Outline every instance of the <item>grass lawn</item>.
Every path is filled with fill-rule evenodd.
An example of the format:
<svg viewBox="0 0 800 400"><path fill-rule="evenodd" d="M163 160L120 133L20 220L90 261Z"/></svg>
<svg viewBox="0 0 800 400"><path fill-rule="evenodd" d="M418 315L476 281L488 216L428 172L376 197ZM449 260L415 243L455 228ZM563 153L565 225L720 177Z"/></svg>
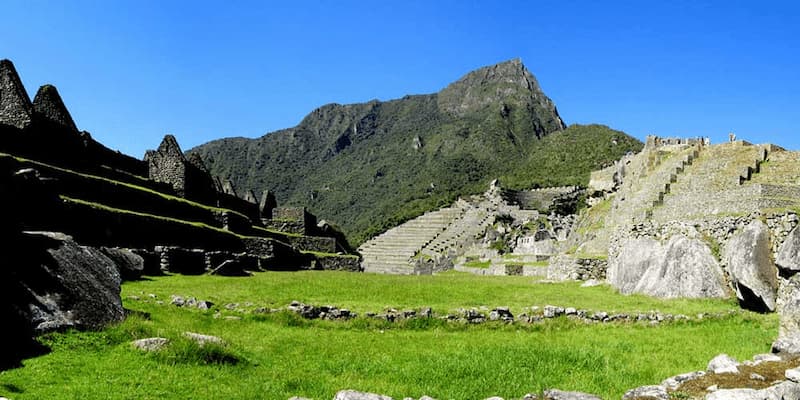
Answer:
<svg viewBox="0 0 800 400"><path fill-rule="evenodd" d="M429 306L440 313L460 307L507 305L513 308L550 304L600 310L683 312L719 312L736 308L733 302L705 301L663 302L645 298L621 296L606 288L582 288L574 284L541 284L524 277L484 277L456 274L430 277L390 276L321 272L262 273L250 278L192 277L174 276L124 284L123 292L126 308L150 314L149 319L132 315L126 322L99 332L52 334L41 339L53 350L50 354L24 361L25 367L0 373L0 395L13 399L71 398L90 399L191 399L216 398L249 399L287 399L293 395L329 400L337 390L348 388L387 394L396 397L429 395L439 399L480 399L495 395L510 399L551 387L591 392L616 400L629 388L659 382L670 375L704 368L711 357L724 352L742 360L767 350L777 333L777 317L740 312L720 319L649 326L645 324L585 324L562 318L535 325L486 324L475 327L429 319L396 325L358 318L349 322L305 321L292 314L236 314L223 308L229 302L282 306L294 299L313 304L331 304L359 311L379 311L386 306L402 308ZM128 344L132 339L161 335L174 341L170 348L154 354L139 353ZM217 335L229 344L205 353L180 337L186 331ZM209 311L180 308L168 304L171 293L214 301L218 305ZM243 319L215 318L215 314L239 316ZM149 297L150 292L166 302L159 304ZM214 362L222 358L239 362Z"/></svg>

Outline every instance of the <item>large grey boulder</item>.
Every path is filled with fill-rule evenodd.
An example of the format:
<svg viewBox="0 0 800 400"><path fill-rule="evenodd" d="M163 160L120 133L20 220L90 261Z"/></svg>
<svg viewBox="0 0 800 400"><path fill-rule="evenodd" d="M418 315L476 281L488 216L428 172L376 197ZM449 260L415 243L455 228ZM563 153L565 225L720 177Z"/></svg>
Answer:
<svg viewBox="0 0 800 400"><path fill-rule="evenodd" d="M2 322L4 343L0 348L0 368L17 366L20 360L42 352L32 339L37 334L70 328L87 329L100 328L111 322L120 321L125 317L120 296L120 276L115 264L98 249L79 245L66 235L53 233L17 233L5 237L6 251L0 253L0 318Z"/></svg>
<svg viewBox="0 0 800 400"><path fill-rule="evenodd" d="M769 227L760 220L754 220L728 242L724 254L724 259L741 305L745 308L757 311L774 311L776 307L776 301L778 284L777 269L773 263Z"/></svg>
<svg viewBox="0 0 800 400"><path fill-rule="evenodd" d="M663 261L665 252L663 247L658 241L648 238L628 239L622 246L620 254L609 263L609 267L607 271L607 279L610 284L619 290L622 294L629 294L634 293L642 277L651 266L658 265Z"/></svg>
<svg viewBox="0 0 800 400"><path fill-rule="evenodd" d="M778 292L777 307L780 318L779 340L782 339L796 343L793 347L800 351L800 274L797 274L787 279L781 279Z"/></svg>
<svg viewBox="0 0 800 400"><path fill-rule="evenodd" d="M800 271L800 226L793 229L780 247L779 247L775 262L781 269L792 272L796 272Z"/></svg>
<svg viewBox="0 0 800 400"><path fill-rule="evenodd" d="M792 381L785 381L761 390L766 400L787 400L800 399L800 384Z"/></svg>
<svg viewBox="0 0 800 400"><path fill-rule="evenodd" d="M100 329L109 323L124 320L124 312L120 297L121 278L116 264L97 248L81 246L65 235L54 233L37 233L27 235L29 240L40 246L38 255L31 254L31 263L24 267L33 269L39 275L22 277L28 293L26 300L31 314L31 323L35 330L40 333L68 328Z"/></svg>
<svg viewBox="0 0 800 400"><path fill-rule="evenodd" d="M333 400L393 400L392 398L387 396L376 394L356 391L352 390L343 390L336 393L336 394Z"/></svg>
<svg viewBox="0 0 800 400"><path fill-rule="evenodd" d="M793 335L781 336L772 343L772 352L780 356L787 356L800 355L800 334L795 334Z"/></svg>
<svg viewBox="0 0 800 400"><path fill-rule="evenodd" d="M720 354L712 359L708 364L707 369L708 372L712 372L716 374L729 373L739 373L738 366L740 365L738 361L731 357L726 354Z"/></svg>
<svg viewBox="0 0 800 400"><path fill-rule="evenodd" d="M145 268L145 262L143 257L127 249L103 247L100 249L102 253L113 261L119 272L123 281L137 280L141 278Z"/></svg>
<svg viewBox="0 0 800 400"><path fill-rule="evenodd" d="M708 247L702 242L696 239L691 239L683 235L674 235L663 245L652 239L634 239L625 241L618 256L612 261L608 272L609 282L624 294L638 293L661 298L723 298L728 296L721 268Z"/></svg>
<svg viewBox="0 0 800 400"><path fill-rule="evenodd" d="M754 389L721 389L706 395L705 400L765 400L764 393Z"/></svg>

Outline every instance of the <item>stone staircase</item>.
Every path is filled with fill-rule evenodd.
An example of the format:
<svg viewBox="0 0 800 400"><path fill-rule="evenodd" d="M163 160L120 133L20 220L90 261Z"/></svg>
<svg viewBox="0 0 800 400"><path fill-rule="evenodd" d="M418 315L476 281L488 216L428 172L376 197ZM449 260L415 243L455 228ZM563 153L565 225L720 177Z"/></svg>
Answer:
<svg viewBox="0 0 800 400"><path fill-rule="evenodd" d="M457 256L463 254L465 248L474 242L478 235L482 235L488 226L492 224L497 214L489 208L466 204L465 211L462 217L452 223L439 235L433 240L422 248L419 253L424 257L429 257L435 259L448 256Z"/></svg>
<svg viewBox="0 0 800 400"><path fill-rule="evenodd" d="M415 264L412 258L422 249L431 243L465 214L466 210L465 202L458 202L453 206L430 212L389 230L382 234L364 243L358 250L362 256L362 266L365 272L392 274L416 274Z"/></svg>
<svg viewBox="0 0 800 400"><path fill-rule="evenodd" d="M656 151L650 151L643 153L632 161L629 169L630 173L626 176L620 189L612 205L612 211L609 222L613 225L620 226L642 222L652 217L654 208L662 204L666 195L671 191L673 185L677 182L678 178L695 159L699 156L701 148L699 145L675 145L668 148L660 148Z"/></svg>
<svg viewBox="0 0 800 400"><path fill-rule="evenodd" d="M683 219L696 215L749 212L758 208L752 188L747 184L758 176L763 162L767 160L768 152L765 146L756 146L740 141L711 146L704 151L678 180L671 185L669 193L662 198L658 208L654 209L652 217L660 221Z"/></svg>

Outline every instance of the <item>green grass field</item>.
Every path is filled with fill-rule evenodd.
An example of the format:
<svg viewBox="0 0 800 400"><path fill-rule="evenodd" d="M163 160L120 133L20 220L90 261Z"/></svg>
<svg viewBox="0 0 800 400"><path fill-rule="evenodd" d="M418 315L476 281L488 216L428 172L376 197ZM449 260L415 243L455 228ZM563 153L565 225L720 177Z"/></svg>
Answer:
<svg viewBox="0 0 800 400"><path fill-rule="evenodd" d="M738 308L733 301L664 301L616 294L607 287L581 288L574 283L544 284L522 277L482 277L458 274L419 277L317 272L262 273L250 278L193 277L173 276L124 284L123 297L127 308L151 315L149 319L134 315L125 322L101 332L54 334L41 339L53 352L24 362L25 367L0 373L0 395L13 399L71 398L90 399L202 399L206 398L261 399L287 399L293 395L329 400L337 390L349 388L387 394L395 398L429 396L440 399L480 399L495 395L510 399L551 387L595 393L609 399L618 399L628 388L656 383L673 374L703 369L710 358L724 352L743 360L767 350L777 333L777 316L741 312L717 319L652 326L642 323L589 325L563 318L532 325L489 323L477 326L433 320L416 320L393 324L360 318L348 322L308 321L287 313L261 314L228 311L226 303L252 303L252 307L281 307L296 299L311 304L331 304L361 312L430 306L439 314L461 307L508 306L516 313L524 307L551 304L596 310L629 312L657 310L672 313L724 312ZM172 347L155 354L141 353L130 346L130 340L154 336L172 338ZM186 331L215 335L228 341L226 346L201 350L180 337ZM172 293L216 302L209 311L181 308L168 304Z"/></svg>

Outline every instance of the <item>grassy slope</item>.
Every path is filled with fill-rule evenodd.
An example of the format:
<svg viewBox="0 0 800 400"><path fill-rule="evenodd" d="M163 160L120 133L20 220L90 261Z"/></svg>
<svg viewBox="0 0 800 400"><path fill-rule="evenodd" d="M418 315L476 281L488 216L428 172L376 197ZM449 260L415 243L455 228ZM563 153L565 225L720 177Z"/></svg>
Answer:
<svg viewBox="0 0 800 400"><path fill-rule="evenodd" d="M743 313L720 320L652 326L642 324L620 325L579 325L565 319L524 328L490 324L478 327L446 324L437 321L399 326L359 320L346 323L305 321L288 314L246 315L241 321L213 317L214 311L190 310L156 304L146 296L141 300L125 300L128 308L152 314L151 321L133 317L121 325L99 333L72 333L48 336L44 341L54 349L52 354L25 361L26 367L0 373L0 394L16 399L55 398L109 399L202 398L258 398L283 399L296 395L329 400L338 389L348 388L385 393L398 398L427 394L437 398L484 398L494 394L509 398L552 387L598 393L605 398L618 398L627 388L655 383L672 374L704 368L708 360L722 351L742 359L767 350L777 328L777 318ZM488 279L461 275L444 276L428 281L410 277L361 276L336 294L329 290L354 275L335 273L265 273L249 279L219 279L215 277L175 277L125 284L124 296L144 292L189 294L223 303L248 299L256 303L284 302L286 298L376 309L424 293L424 303L438 309L473 304L563 304L586 297L595 297L595 309L670 309L663 302L619 296L608 293L593 296L572 285L536 285L519 278ZM179 341L183 330L218 335L231 343L223 352L243 360L238 365L204 364L183 354L184 345L156 356L135 352L127 343L130 339L160 335ZM688 310L719 310L735 307L731 302L686 302L677 308ZM513 296L516 291L526 292L524 299ZM472 296L478 300L459 304ZM222 315L232 313L222 308Z"/></svg>

